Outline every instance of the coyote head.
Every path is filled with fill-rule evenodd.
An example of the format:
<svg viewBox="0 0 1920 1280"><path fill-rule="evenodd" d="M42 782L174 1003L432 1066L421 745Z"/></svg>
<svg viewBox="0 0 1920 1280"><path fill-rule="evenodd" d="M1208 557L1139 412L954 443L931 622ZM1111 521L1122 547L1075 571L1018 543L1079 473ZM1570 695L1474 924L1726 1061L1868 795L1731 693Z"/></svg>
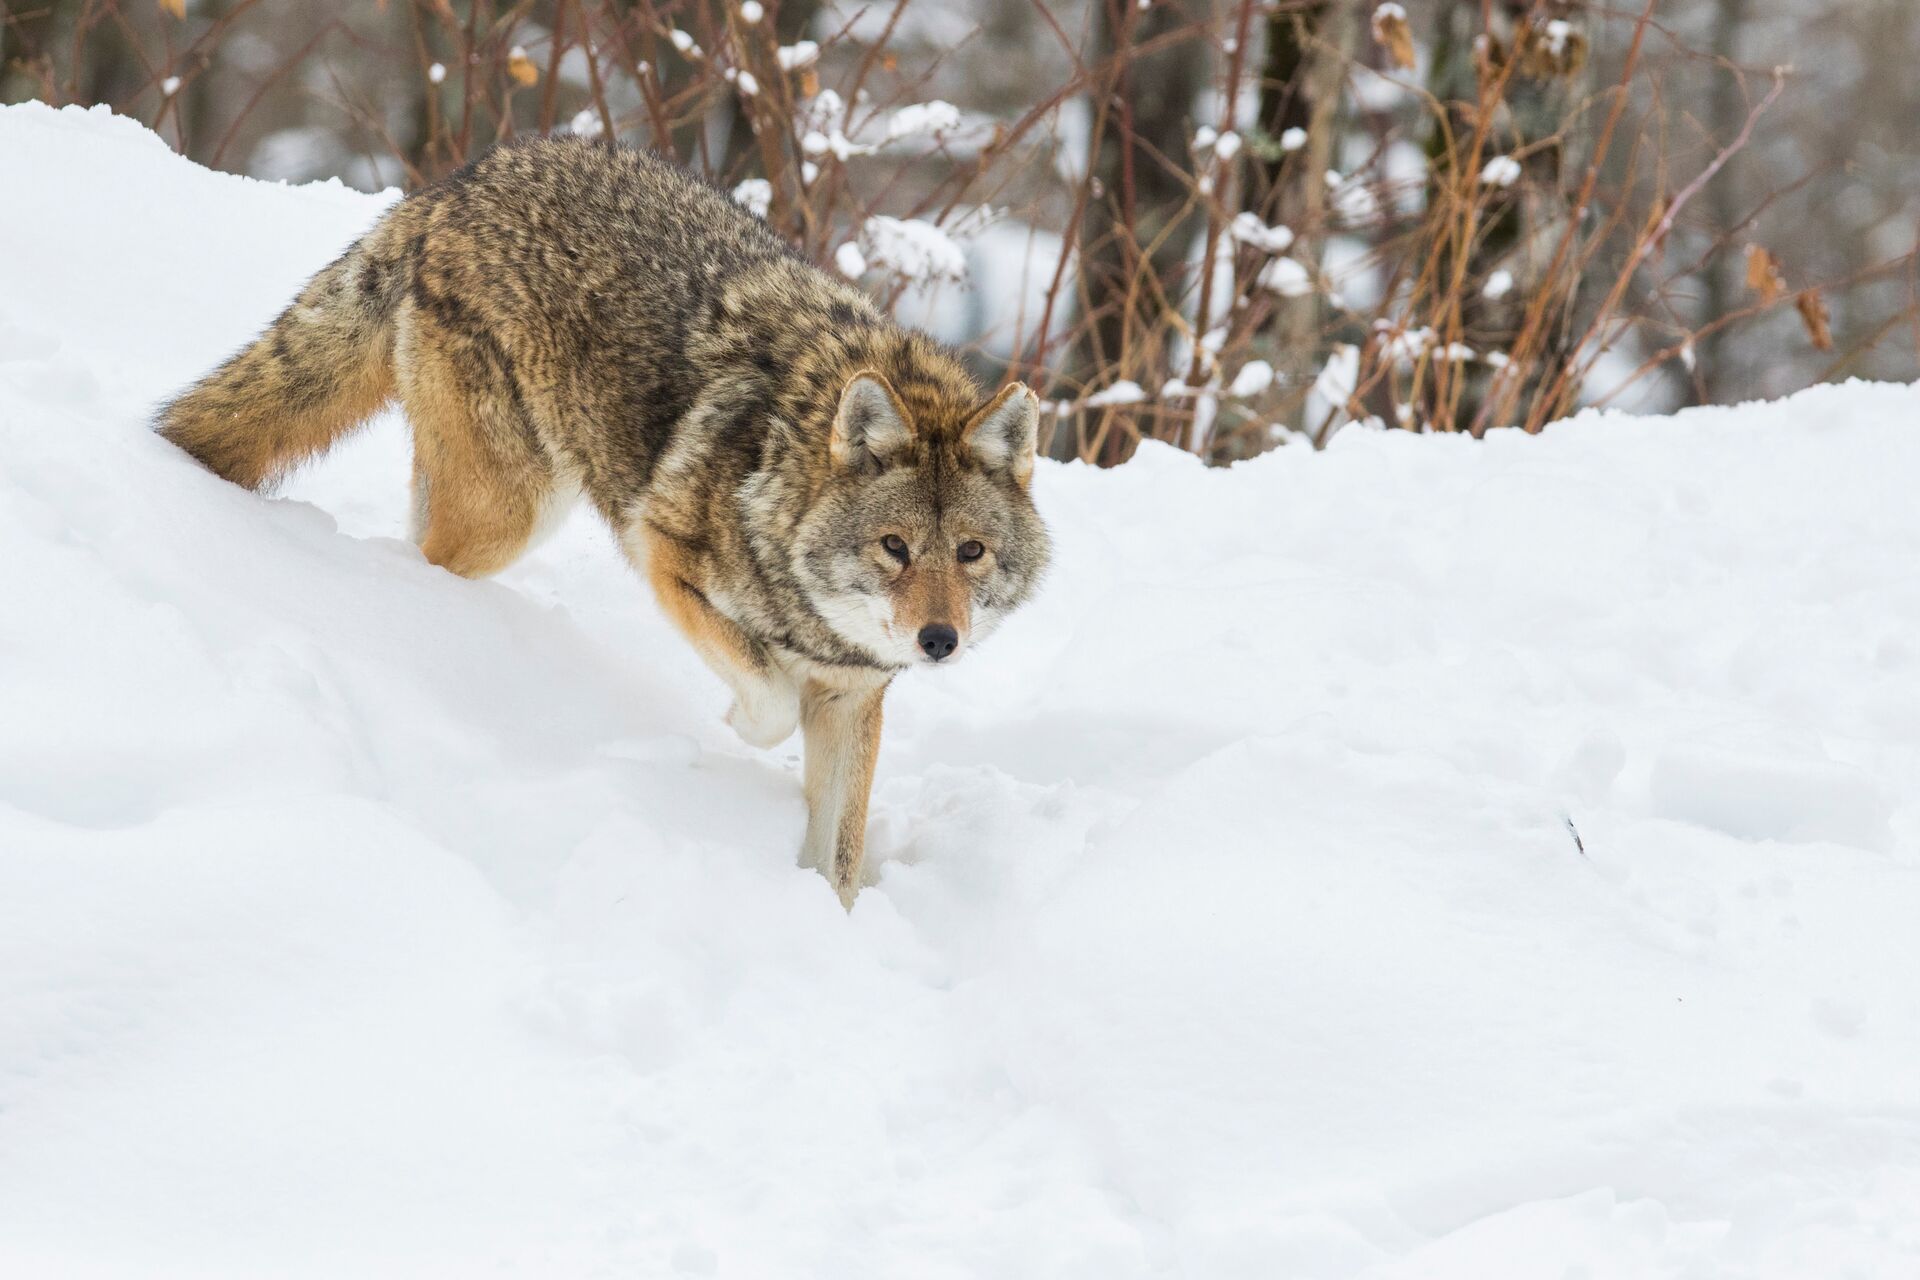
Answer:
<svg viewBox="0 0 1920 1280"><path fill-rule="evenodd" d="M840 397L830 436L826 483L796 530L792 560L813 607L840 636L888 667L955 661L1030 595L1049 558L1049 539L1029 496L1036 444L1038 405L1034 392L1015 382L983 405L944 409L939 398L921 398L912 411L881 375L868 371L852 377Z"/></svg>

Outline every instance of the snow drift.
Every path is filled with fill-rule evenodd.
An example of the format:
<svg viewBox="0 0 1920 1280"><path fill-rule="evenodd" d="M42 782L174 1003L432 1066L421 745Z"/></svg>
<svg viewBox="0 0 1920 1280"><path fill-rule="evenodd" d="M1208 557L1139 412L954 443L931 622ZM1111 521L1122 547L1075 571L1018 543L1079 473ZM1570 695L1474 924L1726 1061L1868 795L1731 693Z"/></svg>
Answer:
<svg viewBox="0 0 1920 1280"><path fill-rule="evenodd" d="M794 751L755 753L719 723L725 699L585 514L497 583L457 581L404 544L405 428L389 416L271 500L220 484L146 431L149 407L239 345L384 205L335 186L285 188L197 170L127 120L30 106L0 111L0 658L0 1275L25 1276L1421 1277L1914 1276L1920 1265L1920 653L1920 390L1863 384L1663 421L1587 416L1535 438L1441 439L1347 431L1324 456L1286 451L1219 473L1163 448L1114 473L1046 466L1037 487L1059 548L1042 600L955 671L910 674L892 694L869 850L876 877L850 916L795 858L803 819Z"/></svg>

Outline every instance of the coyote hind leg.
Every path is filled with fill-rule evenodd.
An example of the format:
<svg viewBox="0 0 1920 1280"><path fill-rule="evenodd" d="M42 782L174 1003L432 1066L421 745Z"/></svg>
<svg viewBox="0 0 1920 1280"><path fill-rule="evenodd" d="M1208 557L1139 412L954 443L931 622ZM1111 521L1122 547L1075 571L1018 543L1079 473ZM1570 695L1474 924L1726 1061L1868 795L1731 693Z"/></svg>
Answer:
<svg viewBox="0 0 1920 1280"><path fill-rule="evenodd" d="M511 374L490 341L456 334L413 313L403 318L396 355L400 399L414 436L413 510L414 534L427 560L462 576L483 577L501 571L521 555L553 498L554 472L520 403Z"/></svg>

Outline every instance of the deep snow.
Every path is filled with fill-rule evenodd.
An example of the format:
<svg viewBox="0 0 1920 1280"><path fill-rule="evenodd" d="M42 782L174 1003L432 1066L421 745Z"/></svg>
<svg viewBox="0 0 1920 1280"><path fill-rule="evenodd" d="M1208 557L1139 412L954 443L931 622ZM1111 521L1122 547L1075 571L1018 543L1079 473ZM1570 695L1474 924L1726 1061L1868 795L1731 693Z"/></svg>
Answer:
<svg viewBox="0 0 1920 1280"><path fill-rule="evenodd" d="M1920 389L1857 385L1660 421L1601 416L1479 442L1347 431L1322 456L1286 451L1219 473L1162 448L1111 474L1046 465L1037 486L1059 553L1042 599L955 671L909 675L892 693L869 849L878 877L847 916L818 876L794 867L803 819L794 752L749 750L719 722L725 699L585 514L497 583L457 581L403 544L405 429L391 415L272 500L220 484L145 431L148 408L247 338L384 203L337 187L284 188L196 170L127 120L26 105L0 119L0 859L0 1276L1420 1277L1907 1277L1920 1274L1920 523Z"/></svg>

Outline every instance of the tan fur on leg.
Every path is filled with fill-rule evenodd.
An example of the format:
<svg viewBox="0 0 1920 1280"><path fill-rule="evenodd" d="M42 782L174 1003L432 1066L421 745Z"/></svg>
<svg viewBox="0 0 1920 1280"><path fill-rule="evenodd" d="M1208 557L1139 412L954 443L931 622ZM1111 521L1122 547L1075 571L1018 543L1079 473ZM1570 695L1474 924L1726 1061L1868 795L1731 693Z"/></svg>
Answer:
<svg viewBox="0 0 1920 1280"><path fill-rule="evenodd" d="M553 474L528 424L518 410L509 386L460 340L412 313L403 318L400 340L400 395L415 438L414 498L420 546L428 561L466 577L486 577L509 566L524 550L551 496Z"/></svg>
<svg viewBox="0 0 1920 1280"><path fill-rule="evenodd" d="M801 863L821 870L849 911L859 890L868 806L882 730L882 710L885 687L837 688L810 681L802 692L801 715L805 739L805 789L809 814Z"/></svg>

